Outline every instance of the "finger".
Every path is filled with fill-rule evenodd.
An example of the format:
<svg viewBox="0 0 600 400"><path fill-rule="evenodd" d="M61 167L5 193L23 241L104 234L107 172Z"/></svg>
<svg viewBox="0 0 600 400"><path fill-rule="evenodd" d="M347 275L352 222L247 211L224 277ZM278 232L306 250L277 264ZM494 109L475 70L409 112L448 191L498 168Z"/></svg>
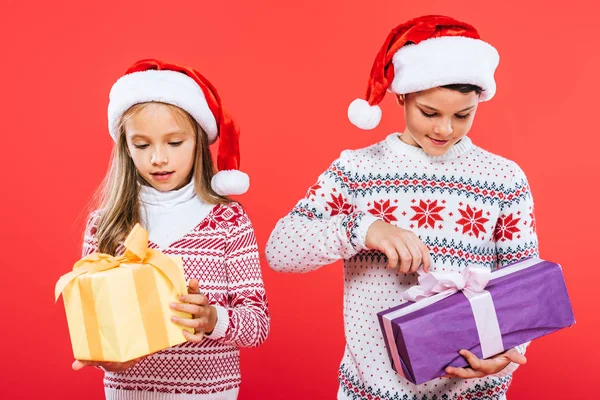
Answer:
<svg viewBox="0 0 600 400"><path fill-rule="evenodd" d="M207 297L202 294L187 294L189 295L184 295L180 296L179 300L183 303L187 303L192 304L199 305L203 306L208 305L208 301Z"/></svg>
<svg viewBox="0 0 600 400"><path fill-rule="evenodd" d="M418 238L414 238L405 242L407 248L410 253L412 260L408 273L412 273L416 272L421 265L422 261L422 256L421 251L417 243Z"/></svg>
<svg viewBox="0 0 600 400"><path fill-rule="evenodd" d="M480 370L482 366L482 360L477 357L476 355L471 352L467 350L462 350L458 353L465 358L473 370Z"/></svg>
<svg viewBox="0 0 600 400"><path fill-rule="evenodd" d="M487 375L495 373L503 369L508 363L508 361L505 362L504 365L497 359L481 359L472 353L466 350L460 352L467 360L471 366L471 368L484 374Z"/></svg>
<svg viewBox="0 0 600 400"><path fill-rule="evenodd" d="M195 294L200 293L199 287L199 283L198 279L194 279L196 278L192 279L191 279L188 286L188 293L191 294Z"/></svg>
<svg viewBox="0 0 600 400"><path fill-rule="evenodd" d="M134 365L138 362L138 359L131 359L133 360L126 361L122 363L119 363L118 367L124 367L128 368Z"/></svg>
<svg viewBox="0 0 600 400"><path fill-rule="evenodd" d="M124 363L114 362L99 362L97 366L98 366L106 371L113 372L119 372L120 368L123 364Z"/></svg>
<svg viewBox="0 0 600 400"><path fill-rule="evenodd" d="M388 260L387 268L396 268L398 265L398 254L395 248L391 243L387 242L381 244L381 250L386 256Z"/></svg>
<svg viewBox="0 0 600 400"><path fill-rule="evenodd" d="M402 241L399 240L394 242L395 247L400 259L399 272L404 273L409 273L412 263L412 257L411 253L407 247Z"/></svg>
<svg viewBox="0 0 600 400"><path fill-rule="evenodd" d="M171 309L187 313L194 315L199 315L203 310L204 306L196 305L198 304L188 303L171 303Z"/></svg>
<svg viewBox="0 0 600 400"><path fill-rule="evenodd" d="M192 328L196 331L201 330L207 326L208 322L208 318L194 318L196 319L181 318L176 316L172 316L171 319L174 323L187 327Z"/></svg>
<svg viewBox="0 0 600 400"><path fill-rule="evenodd" d="M446 373L454 377L465 379L479 378L485 376L484 372L477 371L470 368L447 367L445 370Z"/></svg>
<svg viewBox="0 0 600 400"><path fill-rule="evenodd" d="M90 361L85 361L75 360L72 364L72 369L76 371L78 371L86 367L87 366L93 366L98 364Z"/></svg>
<svg viewBox="0 0 600 400"><path fill-rule="evenodd" d="M526 357L517 351L517 350L513 348L508 350L505 354L506 358L508 358L510 361L515 363L521 365L525 364L527 361Z"/></svg>
<svg viewBox="0 0 600 400"><path fill-rule="evenodd" d="M199 343L203 340L204 336L204 334L203 332L195 333L197 334L192 334L189 332L185 330L183 330L183 334L187 341L195 343Z"/></svg>
<svg viewBox="0 0 600 400"><path fill-rule="evenodd" d="M417 243L421 252L423 269L426 274L430 271L431 263L429 248L419 239Z"/></svg>
<svg viewBox="0 0 600 400"><path fill-rule="evenodd" d="M118 362L106 363L104 366L105 369L110 371L113 372L121 372L125 371L134 366L137 362L138 361L132 360L124 362Z"/></svg>

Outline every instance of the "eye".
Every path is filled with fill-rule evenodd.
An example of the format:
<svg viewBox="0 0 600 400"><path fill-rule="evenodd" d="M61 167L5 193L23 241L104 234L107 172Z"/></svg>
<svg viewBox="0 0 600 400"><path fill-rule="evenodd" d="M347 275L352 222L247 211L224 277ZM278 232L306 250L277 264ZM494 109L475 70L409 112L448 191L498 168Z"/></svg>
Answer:
<svg viewBox="0 0 600 400"><path fill-rule="evenodd" d="M432 118L436 116L437 114L438 113L433 113L431 114L427 113L421 109L419 109L423 115L424 116L428 118Z"/></svg>
<svg viewBox="0 0 600 400"><path fill-rule="evenodd" d="M134 147L137 149L144 149L148 147L150 145L148 144L134 144Z"/></svg>
<svg viewBox="0 0 600 400"><path fill-rule="evenodd" d="M467 113L469 114L461 115L456 114L455 116L459 119L467 119L470 115L470 113Z"/></svg>
<svg viewBox="0 0 600 400"><path fill-rule="evenodd" d="M184 142L182 141L175 141L173 142L169 142L169 146L170 145L174 147L177 147L181 145Z"/></svg>

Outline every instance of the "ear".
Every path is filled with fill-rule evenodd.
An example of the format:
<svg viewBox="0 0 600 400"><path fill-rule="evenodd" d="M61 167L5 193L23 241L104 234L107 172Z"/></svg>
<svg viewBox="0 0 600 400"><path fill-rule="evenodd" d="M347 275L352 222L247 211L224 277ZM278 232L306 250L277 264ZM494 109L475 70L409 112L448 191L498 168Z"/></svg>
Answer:
<svg viewBox="0 0 600 400"><path fill-rule="evenodd" d="M397 104L402 107L405 105L405 95L401 94L396 94L395 96Z"/></svg>

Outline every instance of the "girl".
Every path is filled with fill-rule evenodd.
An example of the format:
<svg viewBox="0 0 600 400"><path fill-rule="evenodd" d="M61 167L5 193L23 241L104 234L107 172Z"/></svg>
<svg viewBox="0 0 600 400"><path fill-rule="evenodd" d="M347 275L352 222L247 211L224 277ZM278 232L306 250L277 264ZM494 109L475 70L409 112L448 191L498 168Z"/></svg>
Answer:
<svg viewBox="0 0 600 400"><path fill-rule="evenodd" d="M251 222L241 206L224 195L245 193L249 185L249 177L237 170L239 163L239 131L222 106L215 88L195 70L155 60L143 60L136 63L112 87L108 109L109 131L116 143L110 170L105 181L101 208L91 214L86 230L83 248L83 256L97 251L114 255L123 251L121 243L138 221L149 231L150 246L170 255L183 257L185 277L190 279L189 294L181 297L181 303L171 305L172 309L191 313L191 319L172 317L173 322L195 330L194 334L183 331L188 343L161 351L145 358L124 363L98 363L75 361L74 369L95 365L105 370L104 386L107 399L155 399L159 400L208 399L236 399L240 384L239 347L259 346L268 335L270 321L260 267L257 246ZM218 166L221 171L215 175L209 145L220 137Z"/></svg>
<svg viewBox="0 0 600 400"><path fill-rule="evenodd" d="M517 365L525 362L523 345L487 360L481 360L468 351L461 351L472 368L447 368L448 377L415 386L392 370L376 314L402 302L402 292L417 282L416 269L447 271L460 270L471 263L493 268L538 254L532 196L524 173L515 163L479 148L466 136L471 129L479 102L491 99L495 92L494 73L499 61L497 50L479 38L477 31L470 25L443 16L424 16L400 25L391 32L373 64L366 100L355 100L348 111L351 121L365 130L374 128L382 117L378 105L388 90L395 93L398 104L404 108L406 127L402 134L392 133L385 140L364 149L342 152L288 215L281 219L272 233L267 246L267 260L274 270L286 272L308 272L340 259L344 259L344 308L346 349L339 371L338 399L503 399Z"/></svg>

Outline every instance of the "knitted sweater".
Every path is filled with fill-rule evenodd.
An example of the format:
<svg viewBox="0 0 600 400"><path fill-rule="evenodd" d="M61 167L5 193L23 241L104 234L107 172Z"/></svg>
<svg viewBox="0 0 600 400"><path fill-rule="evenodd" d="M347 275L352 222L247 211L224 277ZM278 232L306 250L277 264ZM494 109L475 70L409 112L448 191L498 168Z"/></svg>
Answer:
<svg viewBox="0 0 600 400"><path fill-rule="evenodd" d="M512 364L495 376L469 380L442 378L417 386L397 374L391 367L376 313L402 303L402 292L417 282L417 274L401 274L386 267L387 259L382 253L367 249L365 239L368 228L377 219L414 231L429 248L434 271L461 270L471 263L494 269L499 266L538 254L532 196L524 173L515 163L481 149L466 136L442 156L428 156L422 149L403 143L398 134L391 134L384 141L363 149L343 152L319 178L288 215L279 221L268 242L266 253L268 262L275 271L305 273L344 259L344 322L346 346L338 377L340 385L337 399L392 399L403 400L464 399L502 399L517 365ZM525 345L517 348L524 353Z"/></svg>
<svg viewBox="0 0 600 400"><path fill-rule="evenodd" d="M197 201L192 188L192 198L185 198L180 204L171 197L165 204L171 203L173 207L163 207L158 212L142 198L142 206L146 206L144 217L146 227L158 226L166 232L153 233L151 228L149 246L170 255L177 255L183 258L185 278L198 278L200 290L217 310L218 322L213 332L198 344L188 342L153 354L123 373L105 373L104 383L107 400L130 399L134 400L235 399L241 382L239 348L257 346L265 340L268 334L270 319L261 274L257 244L251 222L240 205L235 203L214 206L206 213L202 204L189 205L193 201ZM97 250L96 228L100 213L93 212L88 223L84 240L83 251L84 256ZM196 217L196 221L187 232L182 232L170 242L164 240L181 228L182 224L189 224ZM170 212L170 221L180 221L170 227L158 218ZM151 240L153 236L168 244L160 246ZM179 217L177 208L187 214L186 220ZM186 195L190 193L188 188L182 190Z"/></svg>

